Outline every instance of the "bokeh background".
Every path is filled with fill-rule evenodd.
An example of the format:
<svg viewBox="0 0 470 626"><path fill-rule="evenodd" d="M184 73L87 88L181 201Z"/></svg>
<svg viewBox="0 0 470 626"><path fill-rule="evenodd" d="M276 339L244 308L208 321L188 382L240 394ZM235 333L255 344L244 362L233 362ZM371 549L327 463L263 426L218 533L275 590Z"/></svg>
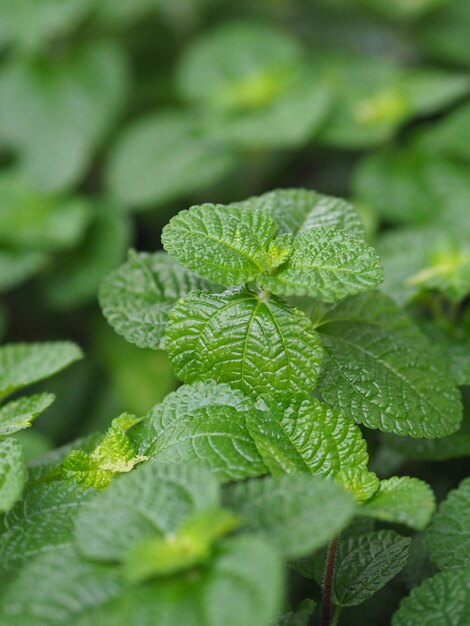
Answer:
<svg viewBox="0 0 470 626"><path fill-rule="evenodd" d="M54 0L0 0L0 341L27 341L70 338L84 347L87 358L46 385L59 396L55 404L24 437L26 445L37 451L104 427L123 410L142 415L176 385L165 354L128 345L109 328L100 311L97 294L101 278L125 260L128 249L159 250L161 227L179 210L203 202L231 202L280 187L306 187L352 200L362 213L370 237L386 261L386 291L411 311L426 304L426 290L434 292L430 306L446 310L429 325L420 317L423 327L463 370L462 380L469 379L470 315L459 315L470 291L470 0ZM470 428L464 427L465 444L470 450Z"/></svg>

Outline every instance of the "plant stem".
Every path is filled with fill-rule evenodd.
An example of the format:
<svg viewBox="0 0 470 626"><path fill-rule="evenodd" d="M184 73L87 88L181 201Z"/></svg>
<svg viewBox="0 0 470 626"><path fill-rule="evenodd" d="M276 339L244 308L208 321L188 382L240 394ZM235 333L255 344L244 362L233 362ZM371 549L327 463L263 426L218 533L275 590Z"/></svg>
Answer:
<svg viewBox="0 0 470 626"><path fill-rule="evenodd" d="M339 536L331 541L328 551L324 578L321 613L321 626L333 626L331 623L331 602L336 554L339 541Z"/></svg>
<svg viewBox="0 0 470 626"><path fill-rule="evenodd" d="M342 611L342 607L341 606L337 606L333 615L333 618L330 626L337 626Z"/></svg>

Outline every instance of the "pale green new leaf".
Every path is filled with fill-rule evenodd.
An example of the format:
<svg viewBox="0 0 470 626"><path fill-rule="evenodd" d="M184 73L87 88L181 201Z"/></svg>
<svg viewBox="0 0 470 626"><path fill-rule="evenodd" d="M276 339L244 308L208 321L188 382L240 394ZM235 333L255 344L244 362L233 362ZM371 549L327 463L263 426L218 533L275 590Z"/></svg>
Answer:
<svg viewBox="0 0 470 626"><path fill-rule="evenodd" d="M460 395L443 361L427 340L412 323L405 313L386 296L378 292L370 292L346 300L331 307L316 326L321 335L326 352L324 366L319 383L319 391L324 399L336 407L347 417L370 428L377 428L400 435L431 438L449 435L457 430L463 417Z"/></svg>
<svg viewBox="0 0 470 626"><path fill-rule="evenodd" d="M287 558L297 558L306 555L323 546L334 537L349 523L355 512L356 506L353 498L332 481L328 481L306 474L299 474L292 476L268 477L264 479L238 483L228 489L225 495L225 503L240 516L242 526L249 531L263 536L271 543Z"/></svg>
<svg viewBox="0 0 470 626"><path fill-rule="evenodd" d="M155 406L144 420L132 431L131 436L138 444L140 453L149 457L155 457L157 463L193 463L207 467L222 481L237 480L266 473L266 468L247 429L246 422L248 414L256 415L257 411L252 400L239 391L231 389L229 385L210 382L182 386L175 392L168 395L162 403Z"/></svg>
<svg viewBox="0 0 470 626"><path fill-rule="evenodd" d="M467 626L470 613L470 568L465 569L458 569L441 573L427 579L419 586L413 589L409 596L403 599L398 610L394 615L392 621L392 626L442 626Z"/></svg>
<svg viewBox="0 0 470 626"><path fill-rule="evenodd" d="M307 295L328 302L334 302L348 296L376 287L383 279L383 269L379 257L371 247L353 235L333 228L319 227L297 234L292 244L292 252L288 259L277 271L261 275L258 280L265 287L280 295Z"/></svg>
<svg viewBox="0 0 470 626"><path fill-rule="evenodd" d="M364 237L365 233L364 226L358 213L350 203L342 199L318 193L313 190L298 188L278 189L259 196L255 196L239 202L234 202L231 206L256 210L268 211L275 221L281 233L288 232L297 233L320 227L334 228L346 231L360 238Z"/></svg>
<svg viewBox="0 0 470 626"><path fill-rule="evenodd" d="M256 394L274 391L285 391L310 393L315 386L322 358L321 343L309 320L302 313L276 297L259 296L248 291L215 295L202 292L193 292L179 302L171 314L166 336L167 348L177 376L182 380L189 383L198 380L224 382L249 394Z"/></svg>
<svg viewBox="0 0 470 626"><path fill-rule="evenodd" d="M26 480L26 472L22 446L16 439L10 438L0 442L0 512L4 512L9 511L20 496Z"/></svg>
<svg viewBox="0 0 470 626"><path fill-rule="evenodd" d="M110 427L100 442L93 451L73 450L64 460L61 465L61 475L63 479L79 483L85 487L93 487L97 489L107 488L115 475L129 472L137 465L148 458L139 454L136 447L129 438L127 431L140 422L142 419L125 413L113 420Z"/></svg>
<svg viewBox="0 0 470 626"><path fill-rule="evenodd" d="M1 532L0 541L0 570L4 572L31 560L38 555L46 551L51 551L71 543L73 526L77 512L90 495L91 490L85 490L79 485L63 482L32 486L24 492L23 497L3 518L0 527Z"/></svg>
<svg viewBox="0 0 470 626"><path fill-rule="evenodd" d="M217 542L240 525L239 519L231 512L221 508L215 508L195 513L175 531L164 536L157 536L145 539L131 547L126 556L123 564L125 580L133 584L156 578L161 578L192 570L196 567L207 564L211 559L213 550Z"/></svg>
<svg viewBox="0 0 470 626"><path fill-rule="evenodd" d="M430 487L424 482L418 479L404 476L405 477L394 477L380 482L379 488L375 495L361 506L361 514L373 517L382 521L404 524L418 530L425 528L429 521L435 508L435 502L434 495Z"/></svg>
<svg viewBox="0 0 470 626"><path fill-rule="evenodd" d="M63 342L58 341L54 342L34 343L14 343L6 344L0 347L0 399L17 390L51 376L65 368L72 363L82 358L82 353L79 347L74 343L65 341Z"/></svg>
<svg viewBox="0 0 470 626"><path fill-rule="evenodd" d="M23 429L30 427L33 420L43 412L51 405L55 398L54 394L46 393L40 393L18 399L10 402L0 408L0 436L5 436L13 434Z"/></svg>
<svg viewBox="0 0 470 626"><path fill-rule="evenodd" d="M203 204L181 212L172 218L162 231L162 243L166 251L180 263L202 277L227 286L235 286L254 279L259 273L269 269L271 265L267 250L269 243L277 236L277 229L274 221L267 212L255 212L211 204Z"/></svg>
<svg viewBox="0 0 470 626"><path fill-rule="evenodd" d="M442 569L452 569L470 566L470 479L466 478L458 488L450 492L445 501L441 503L426 532L426 545L430 559Z"/></svg>
<svg viewBox="0 0 470 626"><path fill-rule="evenodd" d="M341 539L338 548L335 565L334 584L334 597L335 603L341 606L354 606L362 603L382 588L404 568L408 558L411 539L400 535L390 530L382 530L368 533L353 535Z"/></svg>
<svg viewBox="0 0 470 626"><path fill-rule="evenodd" d="M377 490L379 482L377 477L367 470L368 456L366 443L359 428L350 420L344 418L340 414L314 398L284 393L273 396L264 396L256 402L261 414L254 416L248 415L247 422L249 430L266 465L274 476L304 472L334 479L350 492L360 501L370 498Z"/></svg>
<svg viewBox="0 0 470 626"><path fill-rule="evenodd" d="M216 479L209 470L193 466L161 465L155 462L148 462L115 481L105 490L94 497L78 516L76 524L76 537L81 554L89 558L105 561L114 561L123 559L131 547L146 539L173 533L194 513L219 507L220 498L218 484Z"/></svg>
<svg viewBox="0 0 470 626"><path fill-rule="evenodd" d="M127 262L106 277L100 287L99 298L103 313L114 330L128 341L142 348L162 348L165 329L169 315L177 300L195 289L214 290L211 285L180 266L163 252L150 253L137 253L131 250Z"/></svg>
<svg viewBox="0 0 470 626"><path fill-rule="evenodd" d="M139 120L123 131L111 153L106 172L107 185L111 194L121 202L135 209L147 209L206 188L228 175L237 164L231 149L221 142L204 134L198 121L191 115L176 113L163 113Z"/></svg>

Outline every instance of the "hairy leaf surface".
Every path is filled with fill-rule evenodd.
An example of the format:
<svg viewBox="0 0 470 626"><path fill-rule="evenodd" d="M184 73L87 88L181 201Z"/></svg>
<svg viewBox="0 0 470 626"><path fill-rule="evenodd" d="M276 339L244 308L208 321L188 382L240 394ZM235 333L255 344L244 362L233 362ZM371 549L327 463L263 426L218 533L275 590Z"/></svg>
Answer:
<svg viewBox="0 0 470 626"><path fill-rule="evenodd" d="M26 475L25 464L22 445L15 439L9 438L0 442L0 512L4 512L9 511L20 496L26 480Z"/></svg>
<svg viewBox="0 0 470 626"><path fill-rule="evenodd" d="M277 227L268 212L256 212L212 204L205 204L182 211L172 218L162 231L162 242L166 251L180 263L202 277L227 286L236 286L253 279L260 273L270 268L270 260L266 249L277 234Z"/></svg>
<svg viewBox="0 0 470 626"><path fill-rule="evenodd" d="M185 382L214 379L219 382L225 382L249 394L256 394L273 391L310 392L315 386L322 358L321 343L309 320L300 312L278 298L259 296L247 290L234 293L228 292L218 296L202 292L193 292L179 302L171 314L166 336L167 348L177 376Z"/></svg>
<svg viewBox="0 0 470 626"><path fill-rule="evenodd" d="M314 398L285 394L273 396L264 396L256 403L262 414L248 418L248 428L266 465L273 475L292 474L299 472L305 472L334 479L341 484L359 500L365 500L372 496L378 487L378 478L367 470L368 456L366 443L359 428L351 421L343 418L340 414Z"/></svg>
<svg viewBox="0 0 470 626"><path fill-rule="evenodd" d="M443 437L456 431L460 425L462 413L460 395L450 376L446 365L405 314L389 299L379 292L370 292L344 301L332 307L316 326L321 334L326 353L324 366L319 384L319 390L326 401L338 407L344 415L368 427L415 437Z"/></svg>
<svg viewBox="0 0 470 626"><path fill-rule="evenodd" d="M383 521L404 524L418 530L423 529L428 523L435 508L435 502L434 495L431 489L425 482L418 479L404 476L405 477L394 477L380 482L379 489L370 500L365 503L361 509L361 513Z"/></svg>
<svg viewBox="0 0 470 626"><path fill-rule="evenodd" d="M178 299L195 289L213 290L211 285L178 265L163 252L159 252L152 254L130 251L128 261L105 278L100 288L99 297L103 313L114 330L128 341L142 348L146 347L155 349L163 347L163 339L169 314Z"/></svg>
<svg viewBox="0 0 470 626"><path fill-rule="evenodd" d="M308 295L327 302L334 302L343 298L376 287L383 279L383 269L379 258L372 248L353 235L333 228L318 227L298 234L292 242L293 250L287 261L274 273L262 275L258 280L263 286L281 295Z"/></svg>
<svg viewBox="0 0 470 626"><path fill-rule="evenodd" d="M40 393L18 399L10 402L0 408L0 436L7 436L31 426L33 420L50 406L55 398L54 394L46 393Z"/></svg>
<svg viewBox="0 0 470 626"><path fill-rule="evenodd" d="M177 391L168 395L162 403L155 406L144 420L130 433L137 441L141 454L155 458L158 463L193 463L208 467L221 481L236 480L265 473L267 470L247 429L246 422L248 414L257 414L252 400L239 391L231 389L229 385L210 382L205 383L201 382L180 387Z"/></svg>

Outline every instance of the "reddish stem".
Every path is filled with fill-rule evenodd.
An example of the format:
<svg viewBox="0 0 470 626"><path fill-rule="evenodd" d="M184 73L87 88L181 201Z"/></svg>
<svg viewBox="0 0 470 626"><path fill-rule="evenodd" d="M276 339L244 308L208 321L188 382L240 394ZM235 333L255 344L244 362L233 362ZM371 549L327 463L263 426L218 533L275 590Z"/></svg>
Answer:
<svg viewBox="0 0 470 626"><path fill-rule="evenodd" d="M329 547L327 557L324 579L322 599L321 618L321 626L330 626L331 620L331 600L333 585L335 562L337 549L339 541L339 536L332 540Z"/></svg>

